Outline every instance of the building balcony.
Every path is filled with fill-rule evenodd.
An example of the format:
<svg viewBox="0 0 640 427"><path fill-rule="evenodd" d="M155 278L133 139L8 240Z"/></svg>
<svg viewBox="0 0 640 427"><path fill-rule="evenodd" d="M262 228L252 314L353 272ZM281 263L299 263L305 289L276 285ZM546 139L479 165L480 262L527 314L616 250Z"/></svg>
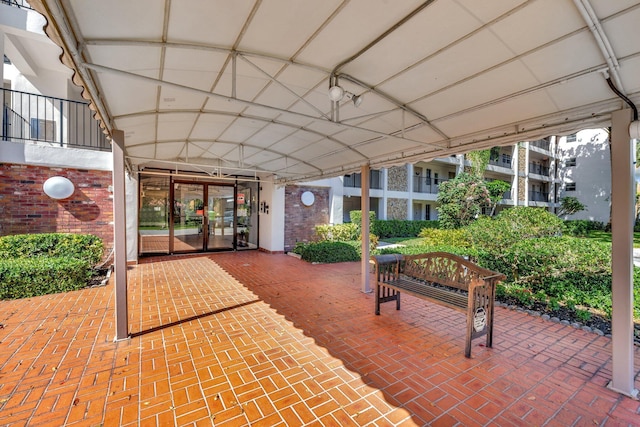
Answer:
<svg viewBox="0 0 640 427"><path fill-rule="evenodd" d="M354 173L353 174L345 175L343 178L343 186L349 188L361 188L361 173ZM369 189L382 189L382 175L381 171L377 170L370 170L370 178Z"/></svg>
<svg viewBox="0 0 640 427"><path fill-rule="evenodd" d="M534 163L529 163L529 173L531 174L535 174L547 177L549 177L550 173L550 169L549 167Z"/></svg>
<svg viewBox="0 0 640 427"><path fill-rule="evenodd" d="M540 149L546 151L550 151L550 143L549 141L545 139L540 139L542 140L538 140L529 142L529 146L532 147Z"/></svg>
<svg viewBox="0 0 640 427"><path fill-rule="evenodd" d="M443 179L437 179L426 177L415 176L413 179L413 191L417 193L437 194L439 190L439 184L448 180Z"/></svg>
<svg viewBox="0 0 640 427"><path fill-rule="evenodd" d="M95 119L88 103L5 89L0 89L3 101L3 107L0 140L15 142L36 142L54 146L79 148L106 151L111 151L111 144Z"/></svg>
<svg viewBox="0 0 640 427"><path fill-rule="evenodd" d="M548 202L549 200L549 193L547 192L531 191L529 193L529 201L538 202Z"/></svg>
<svg viewBox="0 0 640 427"><path fill-rule="evenodd" d="M512 166L512 161L511 156L501 156L497 158L493 158L489 160L489 165L491 165L510 169Z"/></svg>

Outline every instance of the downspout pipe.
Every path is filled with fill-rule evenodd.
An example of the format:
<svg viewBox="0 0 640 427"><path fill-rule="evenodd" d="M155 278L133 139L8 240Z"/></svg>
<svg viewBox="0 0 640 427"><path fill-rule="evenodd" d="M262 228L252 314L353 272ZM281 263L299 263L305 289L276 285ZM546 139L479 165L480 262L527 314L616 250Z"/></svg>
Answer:
<svg viewBox="0 0 640 427"><path fill-rule="evenodd" d="M633 112L633 120L634 122L638 121L638 110L635 104L625 95L616 87L612 80L609 76L608 77L607 75L606 80L611 90L619 97L623 100L629 105Z"/></svg>

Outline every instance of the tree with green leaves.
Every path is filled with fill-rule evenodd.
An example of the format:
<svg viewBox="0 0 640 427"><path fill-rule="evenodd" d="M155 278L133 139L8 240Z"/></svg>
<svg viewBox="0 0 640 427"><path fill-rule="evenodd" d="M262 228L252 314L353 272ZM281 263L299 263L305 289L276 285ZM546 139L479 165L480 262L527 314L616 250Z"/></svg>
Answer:
<svg viewBox="0 0 640 427"><path fill-rule="evenodd" d="M579 201L576 197L570 196L566 196L568 197L563 197L560 201L560 208L558 212L558 216L570 215L574 214L578 212L586 210L586 206Z"/></svg>
<svg viewBox="0 0 640 427"><path fill-rule="evenodd" d="M471 174L478 177L482 177L489 163L491 155L491 148L486 150L482 150L470 152L466 154L467 159L471 162Z"/></svg>
<svg viewBox="0 0 640 427"><path fill-rule="evenodd" d="M503 196L506 191L510 190L511 186L510 184L504 181L500 180L492 180L494 181L487 182L486 186L489 193L489 197L491 201L491 212L489 216L493 216L498 203L502 200Z"/></svg>
<svg viewBox="0 0 640 427"><path fill-rule="evenodd" d="M438 218L441 227L447 229L452 229L462 227L467 225L480 215L482 206L489 206L491 201L489 192L482 177L473 174L465 173L461 173L454 178L440 184L437 200L439 203L438 210L439 214Z"/></svg>

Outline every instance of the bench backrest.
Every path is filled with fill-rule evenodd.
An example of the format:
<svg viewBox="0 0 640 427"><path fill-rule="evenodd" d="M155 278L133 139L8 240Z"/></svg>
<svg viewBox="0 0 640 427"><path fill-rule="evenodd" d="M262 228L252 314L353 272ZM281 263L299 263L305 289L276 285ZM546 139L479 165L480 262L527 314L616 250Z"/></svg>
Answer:
<svg viewBox="0 0 640 427"><path fill-rule="evenodd" d="M410 255L380 255L372 257L375 264L379 282L389 282L395 280L400 273L423 280L468 291L471 284L488 284L492 285L505 279L504 275L481 267L474 263L459 256L443 252L433 252L424 254Z"/></svg>

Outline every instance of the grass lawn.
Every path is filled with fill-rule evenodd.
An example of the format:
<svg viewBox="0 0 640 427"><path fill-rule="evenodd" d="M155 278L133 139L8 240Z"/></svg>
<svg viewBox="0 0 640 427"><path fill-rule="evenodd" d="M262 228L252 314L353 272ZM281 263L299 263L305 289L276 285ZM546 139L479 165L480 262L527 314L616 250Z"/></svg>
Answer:
<svg viewBox="0 0 640 427"><path fill-rule="evenodd" d="M603 242L611 243L611 232L599 231L593 230L588 233L586 237L592 239ZM636 232L635 231L633 239L634 245L633 243L634 248L640 248L640 233Z"/></svg>

